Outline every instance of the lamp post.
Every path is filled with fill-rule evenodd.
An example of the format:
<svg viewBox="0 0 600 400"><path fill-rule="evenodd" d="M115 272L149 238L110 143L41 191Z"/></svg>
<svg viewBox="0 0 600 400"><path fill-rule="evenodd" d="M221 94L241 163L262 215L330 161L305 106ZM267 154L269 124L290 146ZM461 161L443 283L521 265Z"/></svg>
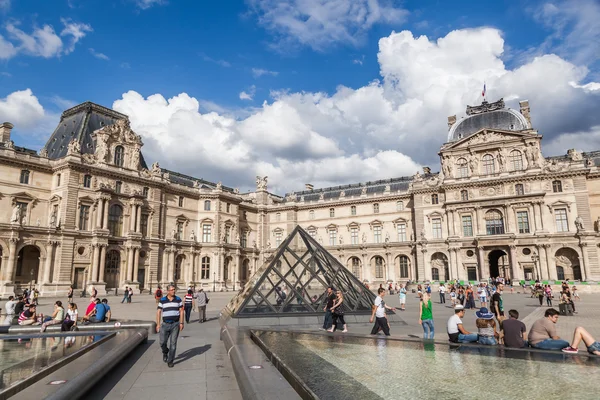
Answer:
<svg viewBox="0 0 600 400"><path fill-rule="evenodd" d="M236 275L234 270L233 275L233 291L235 291L235 285L236 281L235 277Z"/></svg>
<svg viewBox="0 0 600 400"><path fill-rule="evenodd" d="M216 272L213 272L213 278L214 276L213 283L213 292L217 291L216 290Z"/></svg>

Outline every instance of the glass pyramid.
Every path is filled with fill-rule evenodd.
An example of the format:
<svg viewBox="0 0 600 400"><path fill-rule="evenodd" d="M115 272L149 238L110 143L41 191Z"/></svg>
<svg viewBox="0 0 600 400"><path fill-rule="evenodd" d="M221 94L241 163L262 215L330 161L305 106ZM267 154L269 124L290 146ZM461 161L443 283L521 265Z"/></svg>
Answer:
<svg viewBox="0 0 600 400"><path fill-rule="evenodd" d="M327 300L327 286L333 286L335 290L341 290L344 297L344 311L348 314L369 314L375 298L374 294L367 288L347 269L302 228L298 225L278 248L275 254L260 268L255 273L227 306L233 317L247 317L294 315L322 314Z"/></svg>

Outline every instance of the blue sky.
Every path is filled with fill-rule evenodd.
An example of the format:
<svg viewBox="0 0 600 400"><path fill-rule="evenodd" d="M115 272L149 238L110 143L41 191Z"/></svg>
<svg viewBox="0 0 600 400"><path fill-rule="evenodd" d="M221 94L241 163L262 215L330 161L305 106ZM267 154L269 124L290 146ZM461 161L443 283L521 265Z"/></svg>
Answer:
<svg viewBox="0 0 600 400"><path fill-rule="evenodd" d="M0 119L32 117L15 126L16 144L39 148L51 132L61 111L71 105L88 100L131 113L132 125L148 138L147 152L171 168L217 180L237 179L237 169L218 167L219 159L200 165L187 163L160 152L179 138L173 131L182 118L170 113L157 117L163 110L181 107L190 114L183 130L198 135L204 125L208 141L224 146L215 136L243 142L224 148L240 156L240 161L251 159L255 168L248 174L271 173L281 181L294 160L294 184L277 186L287 190L308 177L322 184L344 183L376 176L389 163L405 165L393 171L399 175L436 160L436 151L445 139L445 115L462 112L465 103L479 101L477 94L484 79L492 96L514 99L533 96L548 97L535 84L518 94L520 85L508 78L527 65L545 72L551 63L565 84L587 87L568 95L569 104L598 104L599 30L596 26L600 8L597 1L581 1L577 6L563 1L511 1L477 2L357 0L291 0L286 3L273 0L224 1L142 0L0 0ZM314 123L316 109L341 109L351 101L370 107L379 100L358 95L372 89L375 79L382 98L390 103L390 113L400 114L388 121L385 115L373 122L367 115L356 124L351 112L346 109L335 127ZM278 131L261 139L278 141L280 136L307 134L314 147L300 148L296 142L263 151L247 150L256 144L246 137L260 135L257 126ZM563 143L565 134L597 133L598 119L585 119L585 124L561 120L561 130L547 133L554 142ZM399 123L401 117L422 120L426 131L437 139L416 154L402 149L417 146L411 138L417 128ZM365 163L378 160L368 175L352 172L321 176L319 171L328 161L344 170L353 159ZM460 63L460 79L467 83L447 88L447 81L458 78L455 72L436 82L436 70ZM409 98L431 108L431 119L407 112ZM464 35L465 49L459 43L445 48L438 43L454 31ZM557 103L540 103L531 105L535 123L536 106L549 116ZM432 65L429 75L421 75L410 68L410 62ZM167 102L152 112L147 97L157 94ZM556 62L534 63L535 57L553 55L566 64L556 67ZM215 132L215 118L222 125L239 125L226 132ZM11 100L10 95L31 89L20 101ZM392 32L409 31L413 38L392 36ZM124 94L133 91L142 99L124 99ZM382 161L388 151L398 152L393 160ZM382 49L381 39L390 41L387 51ZM431 98L438 84L440 99ZM413 81L430 82L426 88ZM431 47L439 46L438 54L431 53ZM389 139L396 128L397 139ZM555 125L547 120L542 127Z"/></svg>

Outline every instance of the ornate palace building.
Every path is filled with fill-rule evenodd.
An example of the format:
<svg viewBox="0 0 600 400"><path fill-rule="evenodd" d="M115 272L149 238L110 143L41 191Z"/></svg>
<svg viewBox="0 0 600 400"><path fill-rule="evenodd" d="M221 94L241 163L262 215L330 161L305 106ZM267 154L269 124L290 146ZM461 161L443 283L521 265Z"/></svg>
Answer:
<svg viewBox="0 0 600 400"><path fill-rule="evenodd" d="M307 185L307 190L279 196L267 191L267 178L257 177L256 192L242 194L234 188L163 169L156 162L149 167L142 154L143 139L131 130L127 116L88 101L65 111L45 147L39 152L16 146L11 139L11 123L0 124L0 296L34 285L44 295L63 294L71 283L78 288L91 283L101 292L126 285L143 289L173 281L182 286L193 285L215 290L238 288L271 255L295 225L300 225L362 280L374 284L395 281L479 280L499 276L521 279L563 279L600 280L598 220L600 213L600 152L582 153L570 149L564 156L544 157L541 152L541 135L532 128L528 101L521 101L519 111L508 109L502 100L467 108L466 118L448 117L448 141L440 148L441 173L432 173L428 167L413 176L319 189Z"/></svg>

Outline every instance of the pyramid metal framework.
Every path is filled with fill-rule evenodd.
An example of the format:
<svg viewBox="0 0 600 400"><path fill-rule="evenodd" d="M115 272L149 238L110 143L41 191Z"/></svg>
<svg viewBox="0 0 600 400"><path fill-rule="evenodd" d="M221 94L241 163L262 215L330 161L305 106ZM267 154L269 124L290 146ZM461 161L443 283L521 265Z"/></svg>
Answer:
<svg viewBox="0 0 600 400"><path fill-rule="evenodd" d="M322 314L327 300L327 286L333 286L335 290L341 290L344 297L344 311L348 314L369 314L376 296L333 256L322 247L318 242L299 226L297 226L278 248L275 256L258 269L236 296L231 300L227 307L234 318L250 317Z"/></svg>

